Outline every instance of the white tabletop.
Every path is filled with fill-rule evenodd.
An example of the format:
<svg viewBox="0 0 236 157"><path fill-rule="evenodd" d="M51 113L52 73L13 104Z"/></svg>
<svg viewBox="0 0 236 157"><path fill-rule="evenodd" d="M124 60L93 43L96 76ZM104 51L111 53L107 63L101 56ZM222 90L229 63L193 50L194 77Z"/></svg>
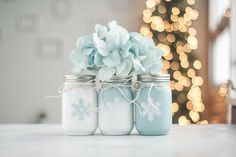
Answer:
<svg viewBox="0 0 236 157"><path fill-rule="evenodd" d="M236 157L236 125L196 125L182 126L174 125L169 135L165 136L140 136L134 133L128 136L104 136L100 135L88 136L67 136L62 134L60 125L0 125L0 157L83 157L87 156L96 157L107 157L105 156L114 157L133 157L153 157L151 156L159 157L207 157Z"/></svg>

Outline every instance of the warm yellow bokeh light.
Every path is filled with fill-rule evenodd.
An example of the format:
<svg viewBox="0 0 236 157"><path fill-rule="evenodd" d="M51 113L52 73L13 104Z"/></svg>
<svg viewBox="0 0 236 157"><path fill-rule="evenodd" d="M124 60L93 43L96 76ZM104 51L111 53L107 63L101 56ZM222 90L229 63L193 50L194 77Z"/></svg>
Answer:
<svg viewBox="0 0 236 157"><path fill-rule="evenodd" d="M140 29L140 33L144 35L144 36L148 36L148 35L150 31L150 30L149 26L145 25L143 25Z"/></svg>
<svg viewBox="0 0 236 157"><path fill-rule="evenodd" d="M178 91L182 91L184 86L178 82L175 84L175 89Z"/></svg>
<svg viewBox="0 0 236 157"><path fill-rule="evenodd" d="M193 106L192 101L188 101L186 105L186 106L188 110L192 110L193 108Z"/></svg>
<svg viewBox="0 0 236 157"><path fill-rule="evenodd" d="M197 69L201 69L201 62L199 60L195 60L193 64L194 68Z"/></svg>
<svg viewBox="0 0 236 157"><path fill-rule="evenodd" d="M184 49L183 46L177 46L177 53L179 54L184 53Z"/></svg>
<svg viewBox="0 0 236 157"><path fill-rule="evenodd" d="M145 9L143 12L143 16L146 17L151 17L152 13L153 12L149 9Z"/></svg>
<svg viewBox="0 0 236 157"><path fill-rule="evenodd" d="M189 35L192 36L196 36L197 34L197 32L195 28L190 27L188 31Z"/></svg>
<svg viewBox="0 0 236 157"><path fill-rule="evenodd" d="M146 1L146 5L148 8L152 8L155 7L156 3L156 1L154 0L148 0Z"/></svg>
<svg viewBox="0 0 236 157"><path fill-rule="evenodd" d="M194 78L192 77L196 76L196 74L195 70L191 68L191 70L190 68L187 72L187 74L190 78Z"/></svg>
<svg viewBox="0 0 236 157"><path fill-rule="evenodd" d="M151 21L151 17L145 17L144 15L143 19L145 23L150 23Z"/></svg>
<svg viewBox="0 0 236 157"><path fill-rule="evenodd" d="M179 126L180 125L185 125L190 124L190 121L184 116L180 116L178 119Z"/></svg>
<svg viewBox="0 0 236 157"><path fill-rule="evenodd" d="M185 44L184 47L184 51L188 53L191 52L192 49L189 44Z"/></svg>
<svg viewBox="0 0 236 157"><path fill-rule="evenodd" d="M163 14L167 12L165 11L167 11L165 6L161 5L158 6L158 11Z"/></svg>
<svg viewBox="0 0 236 157"><path fill-rule="evenodd" d="M168 34L166 37L168 42L174 42L176 39L174 35L172 34Z"/></svg>
<svg viewBox="0 0 236 157"><path fill-rule="evenodd" d="M160 43L156 46L159 48L164 51L164 55L168 55L166 54L170 53L170 47L167 45Z"/></svg>
<svg viewBox="0 0 236 157"><path fill-rule="evenodd" d="M204 121L200 121L198 124L204 125L208 124L208 121L206 120L202 120Z"/></svg>
<svg viewBox="0 0 236 157"><path fill-rule="evenodd" d="M202 86L203 84L203 78L199 76L195 76L197 77L193 77L192 82L192 84L198 86Z"/></svg>
<svg viewBox="0 0 236 157"><path fill-rule="evenodd" d="M178 103L174 102L173 104L172 102L172 112L174 112L174 113L178 111L179 110L179 106Z"/></svg>
<svg viewBox="0 0 236 157"><path fill-rule="evenodd" d="M179 70L179 63L175 61L171 63L171 69L175 71L178 70Z"/></svg>
<svg viewBox="0 0 236 157"><path fill-rule="evenodd" d="M186 68L190 67L189 66L189 62L187 61L181 61L181 67Z"/></svg>
<svg viewBox="0 0 236 157"><path fill-rule="evenodd" d="M179 8L175 7L173 7L172 10L173 15L179 15L180 13L180 12Z"/></svg>
<svg viewBox="0 0 236 157"><path fill-rule="evenodd" d="M189 36L187 40L189 45L191 49L197 49L198 41L196 37L194 36Z"/></svg>
<svg viewBox="0 0 236 157"><path fill-rule="evenodd" d="M160 4L161 0L155 0L157 4Z"/></svg>
<svg viewBox="0 0 236 157"><path fill-rule="evenodd" d="M171 90L174 90L175 88L175 81L173 80L170 81L170 86Z"/></svg>
<svg viewBox="0 0 236 157"><path fill-rule="evenodd" d="M192 110L189 112L189 115L193 122L195 122L199 121L200 117L199 113Z"/></svg>
<svg viewBox="0 0 236 157"><path fill-rule="evenodd" d="M187 0L187 2L190 6L191 5L195 4L195 0Z"/></svg>
<svg viewBox="0 0 236 157"><path fill-rule="evenodd" d="M182 75L180 71L176 71L173 73L173 77L177 80L181 77L179 76L183 76Z"/></svg>
<svg viewBox="0 0 236 157"><path fill-rule="evenodd" d="M193 110L199 112L203 112L205 109L205 105L203 103L199 102L200 103L194 103L193 108Z"/></svg>
<svg viewBox="0 0 236 157"><path fill-rule="evenodd" d="M182 61L187 61L188 59L188 55L187 57L186 53L182 53L179 55L179 59Z"/></svg>
<svg viewBox="0 0 236 157"><path fill-rule="evenodd" d="M170 68L170 62L166 60L164 60L163 63L163 69L167 69L166 70Z"/></svg>
<svg viewBox="0 0 236 157"><path fill-rule="evenodd" d="M190 7L186 7L185 10L186 13L191 13L193 9Z"/></svg>
<svg viewBox="0 0 236 157"><path fill-rule="evenodd" d="M164 58L167 60L171 60L173 58L173 54L171 52L166 54L165 53Z"/></svg>

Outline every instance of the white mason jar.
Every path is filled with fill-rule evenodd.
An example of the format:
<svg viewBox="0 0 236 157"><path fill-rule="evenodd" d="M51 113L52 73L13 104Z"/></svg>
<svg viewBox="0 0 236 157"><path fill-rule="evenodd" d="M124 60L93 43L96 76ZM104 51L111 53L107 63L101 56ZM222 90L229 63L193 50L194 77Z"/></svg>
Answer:
<svg viewBox="0 0 236 157"><path fill-rule="evenodd" d="M62 97L62 127L65 134L72 135L89 135L93 134L96 130L97 126L97 114L96 110L97 106L97 95L95 87L95 76L93 75L74 75L70 74L72 75L65 75L64 78L64 85L62 91L63 92Z"/></svg>
<svg viewBox="0 0 236 157"><path fill-rule="evenodd" d="M99 92L99 104L99 129L102 134L109 135L125 135L129 134L132 130L134 125L133 114L133 103L131 102L133 99L133 94L131 88L131 78L129 77L124 78L120 77L114 77L110 80L105 82L101 82L101 84Z"/></svg>

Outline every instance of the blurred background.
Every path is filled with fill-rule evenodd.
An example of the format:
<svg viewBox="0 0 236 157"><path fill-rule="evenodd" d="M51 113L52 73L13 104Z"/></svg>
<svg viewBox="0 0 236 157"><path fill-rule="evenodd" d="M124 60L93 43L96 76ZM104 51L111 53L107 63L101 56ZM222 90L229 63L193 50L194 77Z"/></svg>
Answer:
<svg viewBox="0 0 236 157"><path fill-rule="evenodd" d="M171 0L102 0L96 1L90 0L0 0L0 114L0 123L61 123L61 104L60 99L43 100L45 96L58 95L57 90L63 83L63 75L69 73L72 66L68 59L68 55L73 48L78 37L92 33L96 23L106 25L110 20L115 20L122 26L131 32L135 31L154 39L158 47L164 50L163 65L162 73L171 73L171 79L170 83L173 94L173 102L172 107L174 123L185 124L195 123L200 124L234 122L235 110L234 88L232 84L236 84L236 57L235 53L236 29L236 2L232 0L181 0L177 1Z"/></svg>

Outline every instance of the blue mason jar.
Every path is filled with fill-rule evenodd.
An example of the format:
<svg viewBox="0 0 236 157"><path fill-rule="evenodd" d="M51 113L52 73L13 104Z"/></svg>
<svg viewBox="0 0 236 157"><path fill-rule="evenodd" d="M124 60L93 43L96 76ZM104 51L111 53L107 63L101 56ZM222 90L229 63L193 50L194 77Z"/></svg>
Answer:
<svg viewBox="0 0 236 157"><path fill-rule="evenodd" d="M136 129L140 135L163 135L168 134L169 131L172 125L172 110L171 112L172 97L171 90L169 84L170 76L167 74L162 74L158 75L138 75L138 89L136 93L137 99L136 99L135 122Z"/></svg>
<svg viewBox="0 0 236 157"><path fill-rule="evenodd" d="M102 134L109 135L125 135L129 134L132 130L134 125L134 121L133 110L134 109L132 101L133 99L133 94L131 88L131 77L114 77L108 81L105 82L101 82L98 99L99 99L98 103L99 107L99 115L98 117L99 129Z"/></svg>

